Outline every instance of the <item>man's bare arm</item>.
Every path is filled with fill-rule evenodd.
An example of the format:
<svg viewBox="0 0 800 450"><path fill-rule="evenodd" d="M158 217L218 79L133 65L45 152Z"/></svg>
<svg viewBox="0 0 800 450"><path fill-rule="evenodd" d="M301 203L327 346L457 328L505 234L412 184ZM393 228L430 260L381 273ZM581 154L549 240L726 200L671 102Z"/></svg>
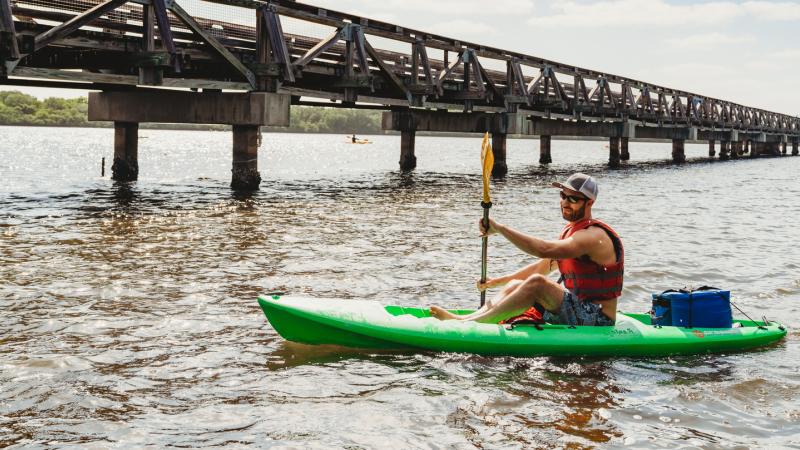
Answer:
<svg viewBox="0 0 800 450"><path fill-rule="evenodd" d="M502 224L490 220L490 232L495 231L503 236L522 251L537 257L554 260L579 257L591 253L600 246L607 237L605 233L600 230L590 228L578 231L570 238L552 241L540 239L520 232Z"/></svg>

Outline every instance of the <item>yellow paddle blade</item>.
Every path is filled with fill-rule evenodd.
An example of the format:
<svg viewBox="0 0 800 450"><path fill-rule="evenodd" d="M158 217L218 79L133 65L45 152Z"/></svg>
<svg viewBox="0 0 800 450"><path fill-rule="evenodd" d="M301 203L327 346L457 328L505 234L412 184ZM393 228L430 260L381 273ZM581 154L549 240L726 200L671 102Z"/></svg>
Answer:
<svg viewBox="0 0 800 450"><path fill-rule="evenodd" d="M484 136L482 144L481 155L483 186L483 203L490 203L490 179L492 170L494 163L494 157L491 145L489 139L489 133L487 132Z"/></svg>

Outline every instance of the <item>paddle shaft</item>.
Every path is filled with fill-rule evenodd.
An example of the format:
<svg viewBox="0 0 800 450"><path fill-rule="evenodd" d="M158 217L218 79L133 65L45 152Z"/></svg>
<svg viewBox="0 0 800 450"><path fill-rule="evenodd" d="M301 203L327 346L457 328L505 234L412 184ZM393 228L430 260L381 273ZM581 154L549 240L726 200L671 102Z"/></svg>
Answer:
<svg viewBox="0 0 800 450"><path fill-rule="evenodd" d="M491 203L486 203L482 202L481 205L484 209L483 220L483 226L487 233L482 239L481 269L481 278L480 280L481 284L485 283L487 279L487 261L488 241L489 219L489 211L491 207ZM486 294L485 290L481 291L480 306L484 306Z"/></svg>

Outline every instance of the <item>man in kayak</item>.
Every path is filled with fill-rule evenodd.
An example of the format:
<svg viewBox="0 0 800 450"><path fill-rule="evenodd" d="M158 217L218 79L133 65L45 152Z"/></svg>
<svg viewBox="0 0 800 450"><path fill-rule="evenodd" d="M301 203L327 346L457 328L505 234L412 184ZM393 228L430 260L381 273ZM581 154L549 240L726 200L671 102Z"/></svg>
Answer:
<svg viewBox="0 0 800 450"><path fill-rule="evenodd" d="M622 290L624 263L624 253L621 240L611 226L592 218L591 209L598 195L598 185L593 177L577 172L562 183L556 182L552 186L560 189L560 205L563 218L568 222L557 240L543 240L523 233L490 219L488 231L480 222L480 230L483 235L500 234L524 252L540 258L538 262L531 264L512 274L489 280L478 286L480 290L505 285L498 295L472 314L457 315L437 306L430 307L431 315L442 320L470 320L485 323L497 323L502 320L541 316L549 324L609 326L615 323L617 302ZM557 283L546 277L557 267L562 275Z"/></svg>

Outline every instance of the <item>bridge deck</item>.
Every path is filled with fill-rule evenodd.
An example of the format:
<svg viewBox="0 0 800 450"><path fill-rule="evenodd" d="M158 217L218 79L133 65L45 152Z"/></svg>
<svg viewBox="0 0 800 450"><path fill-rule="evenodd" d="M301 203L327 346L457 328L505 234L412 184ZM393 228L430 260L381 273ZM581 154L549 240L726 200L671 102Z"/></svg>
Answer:
<svg viewBox="0 0 800 450"><path fill-rule="evenodd" d="M7 83L51 83L83 82L105 87L148 84L187 88L261 90L293 94L296 104L299 96L331 99L344 106L361 107L366 103L390 107L423 107L441 110L507 112L555 118L608 122L634 120L645 126L687 126L787 135L792 139L800 134L800 119L794 117L614 75L563 64L523 54L460 41L362 17L283 0L266 3L248 0L137 0L128 2L116 0L0 0L10 5L20 58L3 49ZM323 38L283 32L282 22L293 24L294 28L332 34ZM80 21L91 9L107 8L89 21ZM69 31L69 21L77 22L77 28ZM162 23L159 11L163 11L163 31L156 25ZM142 71L158 74L142 78Z"/></svg>

